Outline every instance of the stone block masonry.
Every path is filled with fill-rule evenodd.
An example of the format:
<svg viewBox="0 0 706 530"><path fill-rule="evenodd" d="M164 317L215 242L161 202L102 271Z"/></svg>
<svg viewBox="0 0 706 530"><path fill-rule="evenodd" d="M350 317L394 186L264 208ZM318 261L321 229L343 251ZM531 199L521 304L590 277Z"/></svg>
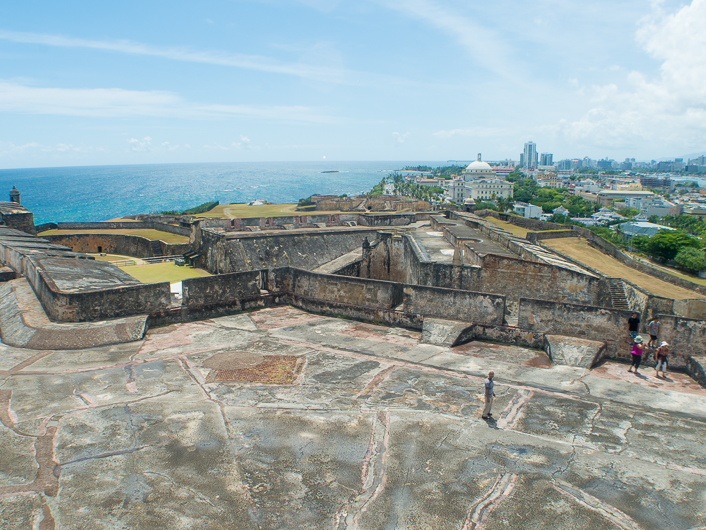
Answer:
<svg viewBox="0 0 706 530"><path fill-rule="evenodd" d="M91 253L104 253L131 256L139 258L148 258L160 256L167 256L182 255L190 250L191 244L171 244L160 241L151 240L140 236L117 234L70 234L68 235L46 235L42 237L49 241L71 248L74 252Z"/></svg>

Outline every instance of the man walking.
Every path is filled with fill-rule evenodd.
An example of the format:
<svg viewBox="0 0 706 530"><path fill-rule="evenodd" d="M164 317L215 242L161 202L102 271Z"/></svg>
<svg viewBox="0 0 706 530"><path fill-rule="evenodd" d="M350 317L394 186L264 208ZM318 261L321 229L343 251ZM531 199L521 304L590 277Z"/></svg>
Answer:
<svg viewBox="0 0 706 530"><path fill-rule="evenodd" d="M485 396L485 405L482 416L483 419L490 419L492 416L491 409L494 396L495 398L494 389L494 372L490 371L487 377L484 382L485 390L484 398Z"/></svg>
<svg viewBox="0 0 706 530"><path fill-rule="evenodd" d="M648 323L647 328L650 339L648 342L647 346L651 348L656 348L659 341L658 341L660 330L661 325L658 316L656 316Z"/></svg>

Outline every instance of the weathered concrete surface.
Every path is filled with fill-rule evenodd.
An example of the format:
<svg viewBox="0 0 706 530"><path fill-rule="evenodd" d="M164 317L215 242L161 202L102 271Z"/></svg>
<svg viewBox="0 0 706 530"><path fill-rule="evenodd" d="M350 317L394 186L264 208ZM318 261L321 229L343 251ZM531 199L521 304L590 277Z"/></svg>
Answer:
<svg viewBox="0 0 706 530"><path fill-rule="evenodd" d="M26 279L21 278L0 285L0 336L5 344L17 347L39 349L79 349L135 341L143 338L146 330L147 315L142 315L88 323L56 323L50 321Z"/></svg>
<svg viewBox="0 0 706 530"><path fill-rule="evenodd" d="M555 364L560 364L570 366L575 366L585 368L590 368L597 363L606 346L605 342L583 339L558 335L546 335L546 339L550 356Z"/></svg>
<svg viewBox="0 0 706 530"><path fill-rule="evenodd" d="M551 366L542 351L474 342L453 349L420 343L420 333L318 316L285 307L151 330L142 342L79 351L27 350L0 345L0 521L14 528L503 528L695 528L706 519L706 449L702 443L706 419L706 391L673 374L666 380L628 375L623 364L606 365L596 370ZM482 376L489 368L496 371L495 421L480 420Z"/></svg>

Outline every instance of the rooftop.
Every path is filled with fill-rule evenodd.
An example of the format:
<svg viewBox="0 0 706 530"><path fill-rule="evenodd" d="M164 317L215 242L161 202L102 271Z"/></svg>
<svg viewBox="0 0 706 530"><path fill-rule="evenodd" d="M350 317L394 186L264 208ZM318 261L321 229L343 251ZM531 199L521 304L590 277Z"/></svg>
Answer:
<svg viewBox="0 0 706 530"><path fill-rule="evenodd" d="M623 364L608 364L594 370L553 366L542 351L477 342L454 348L422 343L420 333L316 315L284 307L150 330L145 340L79 351L25 350L0 344L0 410L2 517L6 527L93 527L276 528L284 525L302 528L462 528L680 528L698 527L704 521L706 392L679 373L665 379L627 374ZM489 369L496 371L494 421L481 420L483 378Z"/></svg>

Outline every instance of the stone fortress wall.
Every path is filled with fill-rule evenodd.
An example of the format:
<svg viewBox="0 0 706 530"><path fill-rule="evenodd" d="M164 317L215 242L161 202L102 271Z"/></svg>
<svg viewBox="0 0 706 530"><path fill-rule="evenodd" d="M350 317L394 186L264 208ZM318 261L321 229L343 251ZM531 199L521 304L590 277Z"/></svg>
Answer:
<svg viewBox="0 0 706 530"><path fill-rule="evenodd" d="M185 254L190 248L190 244L175 244L151 240L141 236L126 234L104 234L103 230L126 230L149 229L190 237L192 232L190 227L158 220L151 219L142 221L124 221L61 223L48 223L37 226L37 232L55 229L62 230L95 230L95 233L57 234L45 235L41 236L50 242L68 247L77 252L90 253L105 253L131 256L139 258L148 258L162 256L171 256Z"/></svg>
<svg viewBox="0 0 706 530"><path fill-rule="evenodd" d="M31 242L6 240L0 259L28 278L50 316L58 320L80 321L149 312L153 323L184 321L274 305L290 304L309 311L419 329L432 319L466 322L456 340L488 339L536 346L556 334L605 342L601 355L612 357L627 356L625 323L631 311L638 311L645 321L654 314L661 314L664 334L675 347L674 365L686 367L692 355L706 350L706 334L703 318L693 318L696 301L673 300L653 296L629 282L623 282L628 308L613 307L608 278L536 244L506 232L477 215L452 212L444 214L357 214L354 219L343 216L298 216L286 219L238 220L239 227L206 219L192 224L191 233L193 259L216 276L184 280L181 304L169 300L169 284L136 285L119 278L105 280L111 273L104 269L93 282L80 283L79 276L97 268L76 266L81 256L46 240L33 250ZM329 266L344 254L349 256L338 269Z"/></svg>
<svg viewBox="0 0 706 530"><path fill-rule="evenodd" d="M150 258L162 256L178 256L190 251L191 245L187 243L183 244L175 244L152 240L140 236L124 234L99 234L81 233L79 234L53 235L43 235L42 237L50 242L68 247L77 252L98 254L103 253L130 256L138 258Z"/></svg>

